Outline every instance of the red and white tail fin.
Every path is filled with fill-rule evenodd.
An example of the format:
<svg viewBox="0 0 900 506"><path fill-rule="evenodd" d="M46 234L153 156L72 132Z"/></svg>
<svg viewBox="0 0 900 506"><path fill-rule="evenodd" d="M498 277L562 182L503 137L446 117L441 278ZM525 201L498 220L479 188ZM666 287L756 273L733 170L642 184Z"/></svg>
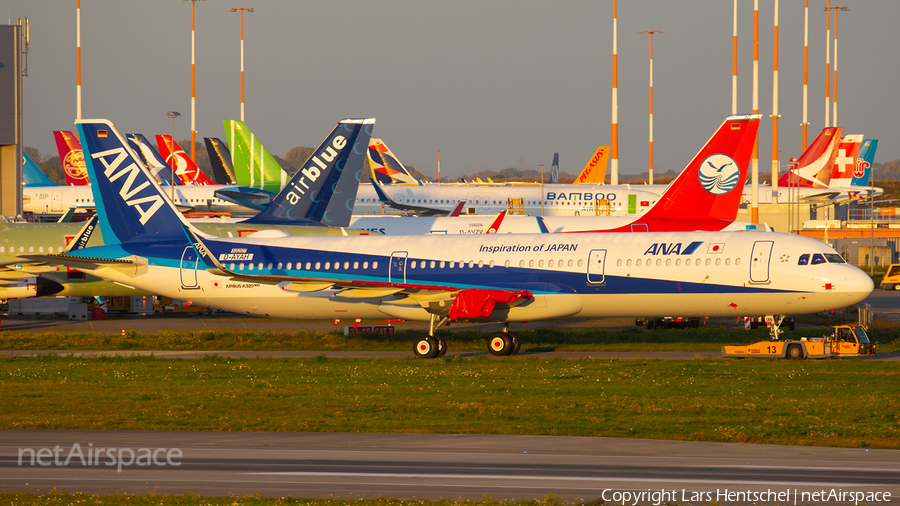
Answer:
<svg viewBox="0 0 900 506"><path fill-rule="evenodd" d="M90 184L81 145L78 139L74 133L70 131L53 131L57 146L67 185L70 186L81 186Z"/></svg>
<svg viewBox="0 0 900 506"><path fill-rule="evenodd" d="M493 234L497 233L508 211L502 211L498 213L498 214L489 226L485 229L484 234Z"/></svg>
<svg viewBox="0 0 900 506"><path fill-rule="evenodd" d="M841 140L834 163L830 184L831 187L850 187L855 176L854 175L859 164L857 160L862 146L864 136L862 134L846 135Z"/></svg>
<svg viewBox="0 0 900 506"><path fill-rule="evenodd" d="M180 179L184 185L209 185L214 184L199 168L194 162L177 143L173 140L171 135L156 135L156 139L159 152Z"/></svg>
<svg viewBox="0 0 900 506"><path fill-rule="evenodd" d="M453 217L461 216L460 215L467 201L465 200L460 200L456 206L454 208L448 215L448 216Z"/></svg>
<svg viewBox="0 0 900 506"><path fill-rule="evenodd" d="M779 179L779 186L798 186L798 178L800 187L827 188L831 180L833 167L842 133L843 127L826 127L822 131L797 160L796 165Z"/></svg>
<svg viewBox="0 0 900 506"><path fill-rule="evenodd" d="M646 212L640 221L659 219L704 220L723 220L732 221L736 218L750 162L753 144L756 139L761 115L729 116L678 177L668 186L654 206Z"/></svg>

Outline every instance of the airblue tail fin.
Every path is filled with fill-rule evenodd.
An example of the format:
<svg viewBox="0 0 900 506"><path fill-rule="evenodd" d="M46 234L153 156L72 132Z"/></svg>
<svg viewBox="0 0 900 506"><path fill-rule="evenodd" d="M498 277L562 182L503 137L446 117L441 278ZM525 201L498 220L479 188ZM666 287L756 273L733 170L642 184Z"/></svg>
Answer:
<svg viewBox="0 0 900 506"><path fill-rule="evenodd" d="M374 119L345 119L338 123L313 154L264 211L249 219L244 223L267 224L321 224L331 226L348 226L358 190Z"/></svg>
<svg viewBox="0 0 900 506"><path fill-rule="evenodd" d="M143 163L146 168L153 174L157 181L165 185L173 185L178 186L182 185L180 178L175 176L174 172L171 168L143 134L130 133L125 135L131 148Z"/></svg>
<svg viewBox="0 0 900 506"><path fill-rule="evenodd" d="M869 186L873 184L870 180L871 176L871 168L874 163L875 154L877 149L878 143L878 139L864 139L858 155L856 161L853 178L851 182L851 186Z"/></svg>
<svg viewBox="0 0 900 506"><path fill-rule="evenodd" d="M237 180L230 151L223 141L218 138L212 138L204 137L204 141L206 146L213 173L214 179L218 184L225 185L233 185L237 183Z"/></svg>
<svg viewBox="0 0 900 506"><path fill-rule="evenodd" d="M124 242L139 236L151 240L159 236L173 234L184 236L182 225L188 226L183 217L164 195L162 190L155 180L136 158L136 154L129 148L126 140L108 120L96 119L77 122L99 220L102 235L105 243Z"/></svg>
<svg viewBox="0 0 900 506"><path fill-rule="evenodd" d="M43 173L43 172L25 151L22 151L23 159L23 186L30 187L55 186L61 186L60 184L53 181Z"/></svg>

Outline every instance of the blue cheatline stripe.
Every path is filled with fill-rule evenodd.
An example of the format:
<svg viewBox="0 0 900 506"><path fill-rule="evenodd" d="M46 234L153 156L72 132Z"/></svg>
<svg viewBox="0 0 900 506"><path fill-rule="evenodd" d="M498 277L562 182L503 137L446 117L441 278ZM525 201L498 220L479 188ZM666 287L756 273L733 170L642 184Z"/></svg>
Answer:
<svg viewBox="0 0 900 506"><path fill-rule="evenodd" d="M690 243L681 253L681 255L689 255L693 253L702 243L702 241L697 241Z"/></svg>

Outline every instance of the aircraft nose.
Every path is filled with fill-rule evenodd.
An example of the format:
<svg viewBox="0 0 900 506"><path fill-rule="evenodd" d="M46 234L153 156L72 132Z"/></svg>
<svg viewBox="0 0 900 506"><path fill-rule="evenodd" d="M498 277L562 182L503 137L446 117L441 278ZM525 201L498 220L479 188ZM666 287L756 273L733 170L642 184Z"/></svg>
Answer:
<svg viewBox="0 0 900 506"><path fill-rule="evenodd" d="M846 293L848 298L848 306L864 301L871 295L874 290L874 283L871 277L865 272L855 266L847 265L848 271L845 275L845 279L840 290Z"/></svg>

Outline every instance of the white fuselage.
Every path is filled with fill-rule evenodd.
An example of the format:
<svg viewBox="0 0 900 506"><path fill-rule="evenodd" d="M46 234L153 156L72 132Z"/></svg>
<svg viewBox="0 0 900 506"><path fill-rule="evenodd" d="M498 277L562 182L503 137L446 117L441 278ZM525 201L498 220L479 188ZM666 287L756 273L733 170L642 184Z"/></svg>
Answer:
<svg viewBox="0 0 900 506"><path fill-rule="evenodd" d="M498 321L528 321L572 317L650 317L665 313L687 316L749 316L779 314L801 314L851 306L867 298L874 288L871 278L856 267L845 263L797 264L801 254L837 254L828 245L813 239L775 232L738 232L480 235L476 236L410 236L399 239L385 236L252 238L220 240L212 250L224 248L239 254L219 256L240 277L234 278L208 271L202 263L147 257L148 263L126 268L100 267L91 273L155 293L246 314L303 319L340 318L401 318L427 321L431 315L422 305L447 302L440 294L468 288L529 290L535 297L492 318ZM369 296L327 289L309 292L290 291L254 275L297 280L294 284L336 281L358 283L363 288L403 287L407 295ZM128 248L118 254L142 257L140 250ZM438 298L416 298L419 290ZM114 250L90 253L110 255Z"/></svg>
<svg viewBox="0 0 900 506"><path fill-rule="evenodd" d="M94 202L91 187L87 186L65 186L23 187L23 211L39 214L62 214L72 207L89 207L94 206ZM232 185L193 185L189 186L175 186L175 196L174 203L182 208L189 208L193 211L224 212L248 214L255 214L257 211L217 197L213 193L218 190L236 188ZM172 187L162 187L167 196L172 199Z"/></svg>
<svg viewBox="0 0 900 506"><path fill-rule="evenodd" d="M388 235L459 234L485 234L498 215L467 215L455 217L415 217L355 215L351 218L349 229L362 230ZM635 217L599 216L549 216L541 218L549 233L564 233L606 231L627 226L635 221ZM511 216L507 215L503 219L498 230L490 232L503 234L512 233L542 233L537 216ZM767 230L766 225L762 225L736 221L724 227L722 231L759 230Z"/></svg>
<svg viewBox="0 0 900 506"><path fill-rule="evenodd" d="M425 207L451 211L461 199L466 201L466 208L474 208L477 214L488 214L506 210L508 199L522 199L526 216L594 216L596 199L610 200L610 216L632 216L642 214L656 202L665 187L661 185L657 191L650 190L638 185L622 185L524 184L492 185L470 184L426 184L422 186L414 185L386 185L381 187L387 196L399 204ZM361 184L354 209L354 214L383 214L381 203L371 184Z"/></svg>

